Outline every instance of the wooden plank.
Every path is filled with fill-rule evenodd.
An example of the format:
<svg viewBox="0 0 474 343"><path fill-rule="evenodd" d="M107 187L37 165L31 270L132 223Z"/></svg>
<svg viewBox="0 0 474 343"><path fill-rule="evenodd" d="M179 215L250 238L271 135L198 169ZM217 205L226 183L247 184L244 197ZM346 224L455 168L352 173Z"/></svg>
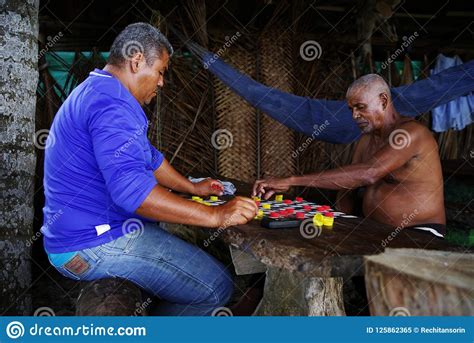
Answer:
<svg viewBox="0 0 474 343"><path fill-rule="evenodd" d="M365 257L365 279L371 315L397 315L470 316L474 315L474 253L459 253L413 249L388 249L385 253L375 256Z"/></svg>
<svg viewBox="0 0 474 343"><path fill-rule="evenodd" d="M266 270L266 266L252 255L244 251L235 248L229 245L229 248L233 264L235 269L236 275L247 275L251 274L264 273Z"/></svg>

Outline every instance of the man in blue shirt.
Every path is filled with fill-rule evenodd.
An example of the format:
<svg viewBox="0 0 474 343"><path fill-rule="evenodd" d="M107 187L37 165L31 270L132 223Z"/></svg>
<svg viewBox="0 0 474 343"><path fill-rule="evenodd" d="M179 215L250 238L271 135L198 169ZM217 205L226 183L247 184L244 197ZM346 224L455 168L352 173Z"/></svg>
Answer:
<svg viewBox="0 0 474 343"><path fill-rule="evenodd" d="M51 128L46 151L44 185L46 201L44 209L44 224L41 230L44 235L44 246L51 263L65 276L79 280L91 280L109 277L118 277L127 279L164 300L158 313L170 315L207 315L228 301L233 291L232 279L220 263L200 249L181 240L159 227L157 221L196 225L214 228L246 223L256 215L257 207L251 199L238 197L221 206L210 207L181 198L168 189L203 196L222 194L222 184L209 178L195 185L176 171L163 156L147 139L148 121L140 105L148 103L156 96L157 87L163 87L163 79L173 50L167 39L153 26L143 23L128 25L117 37L111 47L109 61L103 70L96 70L70 94L56 115Z"/></svg>

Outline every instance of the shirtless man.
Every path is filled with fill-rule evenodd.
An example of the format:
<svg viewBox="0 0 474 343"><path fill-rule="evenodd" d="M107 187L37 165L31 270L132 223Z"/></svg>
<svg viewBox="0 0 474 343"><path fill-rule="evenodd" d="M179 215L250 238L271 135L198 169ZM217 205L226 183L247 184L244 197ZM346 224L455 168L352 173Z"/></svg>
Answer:
<svg viewBox="0 0 474 343"><path fill-rule="evenodd" d="M383 78L375 74L369 74L358 79L349 87L346 96L353 118L363 133L355 148L351 165L308 175L274 178L256 181L253 188L253 195L263 195L266 200L276 192L285 192L292 186L315 187L338 190L337 208L346 213L353 212L357 198L358 190L363 189L362 208L364 216L397 227L407 227L406 216L411 215L409 225L433 232L436 236L445 235L445 215L443 189L443 181L437 143L428 129L411 118L401 117L392 104L390 89Z"/></svg>

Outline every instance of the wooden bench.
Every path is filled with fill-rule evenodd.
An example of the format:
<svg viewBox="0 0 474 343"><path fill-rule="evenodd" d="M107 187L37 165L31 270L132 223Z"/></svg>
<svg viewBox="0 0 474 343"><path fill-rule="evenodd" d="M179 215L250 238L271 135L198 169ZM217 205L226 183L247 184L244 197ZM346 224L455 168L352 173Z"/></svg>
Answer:
<svg viewBox="0 0 474 343"><path fill-rule="evenodd" d="M472 254L414 249L387 249L384 253L365 258L365 276L371 315L406 315L419 316L423 315L438 316L474 316L474 255Z"/></svg>
<svg viewBox="0 0 474 343"><path fill-rule="evenodd" d="M117 278L106 278L88 282L82 289L77 300L76 311L76 316L142 316L146 315L148 302L143 302L141 292L139 288L129 281Z"/></svg>

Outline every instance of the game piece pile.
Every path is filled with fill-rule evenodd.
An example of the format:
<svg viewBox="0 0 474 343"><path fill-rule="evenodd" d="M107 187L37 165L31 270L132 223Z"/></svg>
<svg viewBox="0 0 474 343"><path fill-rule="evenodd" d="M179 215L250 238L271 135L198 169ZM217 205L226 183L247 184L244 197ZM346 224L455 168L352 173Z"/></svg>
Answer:
<svg viewBox="0 0 474 343"><path fill-rule="evenodd" d="M258 205L260 209L255 219L260 220L267 216L270 220L281 221L281 227L284 228L285 226L283 222L288 222L288 227L295 226L295 221L302 221L306 219L312 218L314 226L332 228L334 223L334 218L340 216L347 216L343 213L334 211L328 205L319 205L312 202L306 201L302 197L297 197L293 200L287 199L283 199L283 195L276 195L274 200L263 201L257 197L252 198Z"/></svg>
<svg viewBox="0 0 474 343"><path fill-rule="evenodd" d="M307 201L300 197L297 197L293 200L283 198L283 195L276 195L274 200L262 200L257 197L252 197L259 208L257 215L254 219L262 221L262 226L273 228L286 228L298 226L303 220L312 218L314 226L331 229L334 224L334 219L338 217L349 218L356 218L355 216L349 215L342 212L334 211L329 205L319 205L315 203ZM192 200L207 206L217 206L225 203L226 201L220 199L216 196L212 196L208 199L203 199L197 196L193 196Z"/></svg>

